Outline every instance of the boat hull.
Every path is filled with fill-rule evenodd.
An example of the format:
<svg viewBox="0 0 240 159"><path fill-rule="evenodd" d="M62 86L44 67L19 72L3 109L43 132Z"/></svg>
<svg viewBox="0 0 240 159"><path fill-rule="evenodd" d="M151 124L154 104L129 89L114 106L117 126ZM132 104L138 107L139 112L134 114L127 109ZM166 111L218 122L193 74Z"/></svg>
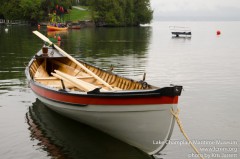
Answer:
<svg viewBox="0 0 240 159"><path fill-rule="evenodd" d="M52 26L47 26L47 30L50 31L65 31L69 28L65 27L61 28Z"/></svg>
<svg viewBox="0 0 240 159"><path fill-rule="evenodd" d="M80 25L72 25L68 28L73 29L81 29Z"/></svg>
<svg viewBox="0 0 240 159"><path fill-rule="evenodd" d="M62 93L52 91L42 88L34 83L30 83L31 88L36 95L38 99L42 102L48 107L58 113L62 115L86 124L98 129L129 144L136 147L145 152L151 155L155 154L160 151L165 147L167 142L170 138L172 133L175 121L171 113L171 109L176 110L177 106L177 102L168 102L161 104L152 104L148 102L144 104L132 104L128 105L123 103L121 104L96 104L92 103L86 104L84 100L82 101L81 97L75 95L71 98L79 98L83 104L66 102L68 101L63 102L54 97L61 95ZM92 98L93 102L95 100Z"/></svg>
<svg viewBox="0 0 240 159"><path fill-rule="evenodd" d="M155 154L160 151L165 147L167 142L170 138L173 130L175 120L171 114L170 109L176 109L177 105L175 104L149 105L134 105L130 106L116 105L112 106L96 105L91 105L80 107L75 106L57 102L53 101L37 95L37 98L41 101L48 107L54 111L62 115L73 119L91 126L100 130L129 144L138 148L147 153L151 155Z"/></svg>

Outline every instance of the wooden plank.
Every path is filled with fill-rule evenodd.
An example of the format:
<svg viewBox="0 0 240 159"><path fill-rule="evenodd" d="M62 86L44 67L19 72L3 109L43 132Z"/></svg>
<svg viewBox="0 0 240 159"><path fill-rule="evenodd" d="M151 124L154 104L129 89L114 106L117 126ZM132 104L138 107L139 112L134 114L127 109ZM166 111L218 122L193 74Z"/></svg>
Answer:
<svg viewBox="0 0 240 159"><path fill-rule="evenodd" d="M33 78L36 80L55 80L59 78L54 77L50 76L52 77L39 77Z"/></svg>
<svg viewBox="0 0 240 159"><path fill-rule="evenodd" d="M62 71L65 72L70 72L79 79L83 79L94 78L94 77L89 75L89 74L82 72L82 70L78 70L77 68L74 68L70 66L56 60L52 60L51 62L63 68ZM75 65L77 66L76 63Z"/></svg>
<svg viewBox="0 0 240 159"><path fill-rule="evenodd" d="M94 85L93 85L82 80L78 79L75 77L64 73L58 70L55 70L56 73L61 76L69 80L74 83L77 83L77 85L80 84L81 86L82 87L87 88L88 90L91 89L89 90L93 89L92 90L98 87Z"/></svg>
<svg viewBox="0 0 240 159"><path fill-rule="evenodd" d="M94 77L90 76L76 76L77 79L92 79Z"/></svg>
<svg viewBox="0 0 240 159"><path fill-rule="evenodd" d="M52 80L54 79L48 80L36 80L37 82L50 87L61 88L62 88L62 86L61 82L59 78L53 77L57 79ZM66 88L71 89L75 87L75 86L70 83L65 81L64 84Z"/></svg>
<svg viewBox="0 0 240 159"><path fill-rule="evenodd" d="M44 70L45 66L45 63L43 62L38 68L34 76L35 77L48 77L49 76L45 69Z"/></svg>
<svg viewBox="0 0 240 159"><path fill-rule="evenodd" d="M76 78L80 79L84 79L93 78L95 77L89 75L89 74L82 72L82 70L79 70L63 63L55 60L52 60L51 62L57 65L62 67L63 68L62 72L66 72L67 71L68 73L70 69L71 71L69 72L74 72L76 73L75 75L73 74Z"/></svg>
<svg viewBox="0 0 240 159"><path fill-rule="evenodd" d="M70 66L56 60L51 60L52 63L57 65L60 66L62 71L70 73L73 75L78 74L76 73L80 73L78 72L82 70L80 70L74 69L74 68Z"/></svg>
<svg viewBox="0 0 240 159"><path fill-rule="evenodd" d="M97 88L100 88L92 84L86 82L82 80L78 79L75 77L64 73L58 70L55 70L56 74L52 73L53 76L60 78L63 80L66 80L70 82L75 86L80 89L89 92L87 91L91 91ZM55 75L57 74L58 76ZM61 77L58 77L59 76Z"/></svg>
<svg viewBox="0 0 240 159"><path fill-rule="evenodd" d="M53 76L62 80L65 82L72 84L73 86L83 91L86 91L84 88L80 87L74 83L67 79L55 73L51 73Z"/></svg>

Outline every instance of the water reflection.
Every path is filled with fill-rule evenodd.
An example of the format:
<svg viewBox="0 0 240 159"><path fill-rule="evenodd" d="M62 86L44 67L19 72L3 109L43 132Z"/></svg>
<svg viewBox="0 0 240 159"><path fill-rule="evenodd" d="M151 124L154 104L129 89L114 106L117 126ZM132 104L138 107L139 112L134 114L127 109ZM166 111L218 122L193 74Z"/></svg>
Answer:
<svg viewBox="0 0 240 159"><path fill-rule="evenodd" d="M172 39L176 40L180 39L185 40L191 40L191 35L190 37L186 36L179 36L181 37L172 36Z"/></svg>
<svg viewBox="0 0 240 159"><path fill-rule="evenodd" d="M94 28L90 28L79 30L75 30L69 31L69 35L70 35L68 40L65 44L65 48L70 49L70 47L74 50L70 51L77 53L81 57L92 57L94 58L103 57L122 56L132 54L144 55L147 51L150 37L151 37L152 31L151 27L135 27L131 28Z"/></svg>
<svg viewBox="0 0 240 159"><path fill-rule="evenodd" d="M29 60L34 54L36 50L40 48L39 43L43 43L38 39L33 37L32 33L31 33L34 28L32 28L29 26L9 26L8 29L9 27L8 34L4 33L4 29L1 28L0 31L1 36L0 41L0 65L1 63L0 72L0 79L6 80L11 79L15 79L24 78L25 80L24 71L25 67L24 63L27 63Z"/></svg>
<svg viewBox="0 0 240 159"><path fill-rule="evenodd" d="M145 71L147 61L149 45L152 34L152 27L134 27L130 28L86 28L79 30L69 30L66 32L47 32L45 28L41 28L40 32L41 32L49 37L53 37L57 34L61 34L61 43L57 44L64 50L76 58L81 59L85 61L107 70L113 65L114 72L127 77L139 76L138 75L142 76Z"/></svg>
<svg viewBox="0 0 240 159"><path fill-rule="evenodd" d="M60 35L63 36L67 36L68 32L67 30L63 31L47 31L47 35L48 37L52 37Z"/></svg>
<svg viewBox="0 0 240 159"><path fill-rule="evenodd" d="M61 43L62 39L62 38L66 38L68 35L68 31L66 30L62 30L64 31L47 31L47 36L50 40L51 41L60 47L64 46L63 45L62 41Z"/></svg>
<svg viewBox="0 0 240 159"><path fill-rule="evenodd" d="M132 158L143 159L150 159L151 157L139 150L118 140L107 135L92 128L74 121L61 116L50 110L43 104L37 99L30 108L29 106L29 111L27 112L26 117L29 128L31 134L31 138L39 141L38 145L44 150L47 151L50 156L54 158L73 158L90 159L94 158L113 159L111 158L120 159L128 159Z"/></svg>
<svg viewBox="0 0 240 159"><path fill-rule="evenodd" d="M149 45L152 34L152 27L134 27L132 28L96 28L92 29L90 28L79 30L75 30L69 31L69 36L67 42L64 41L64 49L69 50L69 52L74 53L74 57L78 59L82 59L88 62L100 67L104 69L108 69L112 66L115 67L113 71L117 73L127 77L131 77L141 75L145 72L145 69L147 61Z"/></svg>
<svg viewBox="0 0 240 159"><path fill-rule="evenodd" d="M61 38L61 43L55 39L56 44L78 59L81 59L104 69L109 69L112 65L114 69L113 71L127 77L131 77L142 76L145 71L147 61L149 45L152 34L152 28L150 27L117 28L89 28L78 30L70 30L66 32L47 32L45 27L41 27L40 32L54 39L54 36L60 34ZM4 33L4 28L0 29L1 34L0 43L0 62L2 67L0 69L0 79L5 79L24 78L24 63L27 63L30 59L39 49L44 43L31 32L37 29L27 26L10 26L8 34Z"/></svg>

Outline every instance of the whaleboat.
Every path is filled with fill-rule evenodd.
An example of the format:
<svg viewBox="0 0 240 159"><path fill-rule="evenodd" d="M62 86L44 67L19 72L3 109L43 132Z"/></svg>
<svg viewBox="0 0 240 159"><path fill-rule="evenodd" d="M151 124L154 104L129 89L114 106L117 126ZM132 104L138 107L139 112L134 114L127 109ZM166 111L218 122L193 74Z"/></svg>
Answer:
<svg viewBox="0 0 240 159"><path fill-rule="evenodd" d="M178 98L181 94L182 86L172 85L164 87L159 87L149 84L144 80L139 81L123 77L112 72L101 69L86 62L77 60L55 45L46 37L37 31L32 32L50 45L45 45L35 54L26 67L25 72L30 87L38 99L48 107L54 111L62 115L78 121L100 130L151 155L153 155L163 150L172 134L175 120L170 110L177 111Z"/></svg>

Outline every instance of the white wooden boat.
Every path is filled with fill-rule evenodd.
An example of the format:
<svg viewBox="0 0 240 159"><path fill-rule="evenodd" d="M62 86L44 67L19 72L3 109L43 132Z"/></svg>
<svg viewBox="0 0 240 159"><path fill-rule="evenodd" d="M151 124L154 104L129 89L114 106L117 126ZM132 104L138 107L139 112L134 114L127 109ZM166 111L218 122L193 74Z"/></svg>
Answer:
<svg viewBox="0 0 240 159"><path fill-rule="evenodd" d="M40 50L31 60L26 68L25 73L29 82L30 87L40 101L53 110L63 115L96 128L131 145L136 147L145 152L151 155L155 154L164 148L172 133L175 121L170 109L177 110L178 98L181 94L182 86L172 86L160 88L149 84L144 81L138 81L120 76L111 72L106 71L82 61L78 61L65 52L40 33L34 30L35 34L51 45L51 46Z"/></svg>

